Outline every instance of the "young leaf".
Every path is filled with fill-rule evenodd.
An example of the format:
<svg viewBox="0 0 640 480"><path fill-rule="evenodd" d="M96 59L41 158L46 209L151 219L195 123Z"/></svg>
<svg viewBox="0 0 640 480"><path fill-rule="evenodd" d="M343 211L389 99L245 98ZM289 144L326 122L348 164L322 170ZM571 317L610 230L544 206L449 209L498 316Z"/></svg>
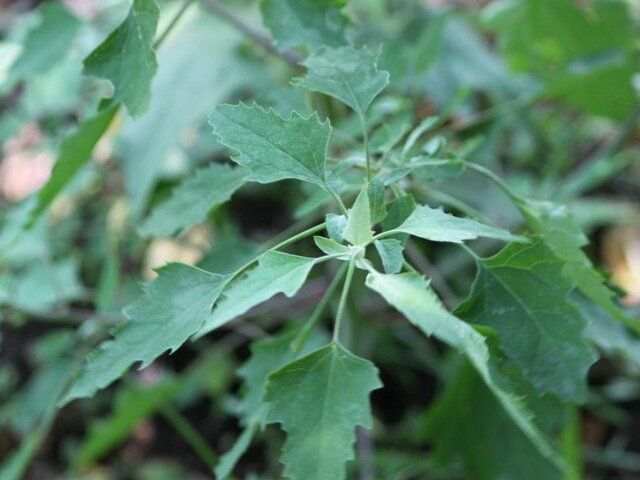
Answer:
<svg viewBox="0 0 640 480"><path fill-rule="evenodd" d="M344 255L345 259L350 258L351 254L351 247L341 244L330 238L319 236L314 236L314 242L319 249L324 253L328 255Z"/></svg>
<svg viewBox="0 0 640 480"><path fill-rule="evenodd" d="M404 261L403 254L404 247L403 242L397 239L389 238L390 239L375 240L374 245L382 261L385 272L390 274L397 273L401 270Z"/></svg>
<svg viewBox="0 0 640 480"><path fill-rule="evenodd" d="M428 285L424 278L415 273L391 274L383 274L371 271L366 280L367 286L380 294L388 303L396 308L412 323L429 336L433 335L465 355L515 424L529 439L542 455L548 458L561 468L566 468L563 462L531 420L531 415L516 396L504 389L505 382L492 362L484 337L469 325L447 311L442 305Z"/></svg>
<svg viewBox="0 0 640 480"><path fill-rule="evenodd" d="M384 236L400 232L409 234L432 241L444 242L461 243L466 240L475 239L479 237L487 237L505 241L528 242L525 238L514 235L504 230L486 225L468 218L461 218L445 213L441 208L433 209L425 205L416 207L406 220L400 225L390 230L384 232Z"/></svg>
<svg viewBox="0 0 640 480"><path fill-rule="evenodd" d="M133 117L138 116L146 110L150 100L152 80L157 70L158 65L152 44L156 30L159 16L159 9L154 0L134 0L127 18L94 50L84 60L84 73L109 80L115 86L114 99L118 102L122 102Z"/></svg>
<svg viewBox="0 0 640 480"><path fill-rule="evenodd" d="M242 167L232 168L227 165L213 164L198 171L173 190L170 198L155 208L139 229L140 236L169 236L177 232L181 233L189 227L205 220L208 212L218 205L228 201L232 194L244 184L245 179L248 174L248 170Z"/></svg>
<svg viewBox="0 0 640 480"><path fill-rule="evenodd" d="M27 33L21 53L11 65L10 76L21 79L34 75L45 73L58 63L64 57L81 25L79 19L73 15L63 6L53 2L48 2L41 5L39 12L42 18L39 24Z"/></svg>
<svg viewBox="0 0 640 480"><path fill-rule="evenodd" d="M207 316L206 320L197 335L199 337L221 326L248 311L253 307L265 301L279 293L292 297L301 288L313 266L317 263L318 259L299 256L276 251L269 251L260 257L257 266L250 270L248 274L232 283L224 292L224 297L220 300L211 314Z"/></svg>
<svg viewBox="0 0 640 480"><path fill-rule="evenodd" d="M389 72L377 70L377 55L363 49L356 49L352 47L342 47L336 49L322 48L311 54L304 63L308 70L307 74L303 77L293 79L292 83L307 89L335 97L353 109L359 116L363 116L372 101L389 83Z"/></svg>
<svg viewBox="0 0 640 480"><path fill-rule="evenodd" d="M342 233L342 237L353 245L360 246L365 246L373 240L373 233L371 229L371 214L369 202L369 197L366 188L363 188L356 199L352 208L348 211L347 223Z"/></svg>
<svg viewBox="0 0 640 480"><path fill-rule="evenodd" d="M584 401L587 389L586 373L597 358L583 338L586 322L568 299L573 286L562 277L563 263L539 242L533 245L510 245L493 257L480 260L480 269L470 298L458 308L458 313L470 322L492 326L497 331L501 342L500 347L522 370L526 377L536 388L539 393L553 393L563 400Z"/></svg>
<svg viewBox="0 0 640 480"><path fill-rule="evenodd" d="M269 405L267 423L280 423L288 436L281 459L285 466L284 475L294 480L340 480L346 478L346 462L353 459L353 447L356 437L355 426L372 427L372 421L368 399L370 392L382 386L375 366L368 361L355 356L339 344L334 342L300 359L286 365L269 376L265 398Z"/></svg>
<svg viewBox="0 0 640 480"><path fill-rule="evenodd" d="M148 366L153 360L168 350L175 351L194 333L198 331L209 315L212 307L228 280L228 277L214 274L182 264L169 264L158 271L160 276L154 281L144 287L146 294L124 310L127 321L115 328L112 333L114 338L104 342L91 353L61 401L63 405L77 398L90 397L98 390L104 388L123 375L134 362L141 362L141 368Z"/></svg>
<svg viewBox="0 0 640 480"><path fill-rule="evenodd" d="M293 111L289 119L282 118L272 109L267 111L254 103L251 107L243 104L233 105L219 105L213 108L209 116L209 122L213 129L214 134L221 138L220 142L230 148L239 152L238 156L231 157L235 162L251 169L250 180L262 183L268 183L290 178L325 185L325 167L327 147L331 131L331 127L328 120L321 124L317 112L305 118Z"/></svg>
<svg viewBox="0 0 640 480"><path fill-rule="evenodd" d="M368 191L371 214L371 224L374 225L384 220L387 214L385 200L385 184L378 178L373 178L368 185Z"/></svg>
<svg viewBox="0 0 640 480"><path fill-rule="evenodd" d="M347 2L343 0L262 0L260 6L261 12L265 26L269 29L279 50L286 50L290 48L305 47L311 50L324 45L334 47L346 45L346 28L349 23L348 18L342 14L341 9Z"/></svg>
<svg viewBox="0 0 640 480"><path fill-rule="evenodd" d="M83 121L63 139L58 158L53 168L50 178L38 193L38 202L31 214L31 224L46 210L56 197L86 163L89 159L95 146L109 126L117 111L117 106L112 106L103 110L92 117Z"/></svg>
<svg viewBox="0 0 640 480"><path fill-rule="evenodd" d="M613 291L607 287L601 274L595 269L587 256L581 248L587 244L587 239L581 230L574 222L570 214L565 207L559 207L549 203L526 201L520 208L530 227L541 236L547 247L553 251L556 256L566 262L563 273L585 296L598 305L615 318L640 334L640 325L628 316L614 301L615 295Z"/></svg>
<svg viewBox="0 0 640 480"><path fill-rule="evenodd" d="M347 224L347 220L344 215L340 215L329 213L326 217L325 225L330 238L339 243L343 243L343 232Z"/></svg>

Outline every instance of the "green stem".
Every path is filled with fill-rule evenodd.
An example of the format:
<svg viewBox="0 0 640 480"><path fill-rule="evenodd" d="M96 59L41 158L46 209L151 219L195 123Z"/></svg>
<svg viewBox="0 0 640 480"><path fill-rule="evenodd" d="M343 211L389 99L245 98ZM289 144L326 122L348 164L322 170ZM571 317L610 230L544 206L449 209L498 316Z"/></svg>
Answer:
<svg viewBox="0 0 640 480"><path fill-rule="evenodd" d="M363 136L363 140L365 152L366 166L366 174L367 182L371 181L371 171L370 158L369 143L368 132L366 124L364 115L359 113L359 117Z"/></svg>
<svg viewBox="0 0 640 480"><path fill-rule="evenodd" d="M193 0L184 0L178 11L164 30L154 42L153 45L153 49L157 49L165 40L169 34L174 28L177 24L188 8L193 2Z"/></svg>
<svg viewBox="0 0 640 480"><path fill-rule="evenodd" d="M323 296L312 313L308 321L292 342L291 347L295 355L297 356L303 348L326 308L331 298L332 298L347 270L348 266L345 262L338 271L327 288Z"/></svg>
<svg viewBox="0 0 640 480"><path fill-rule="evenodd" d="M327 182L323 186L324 190L328 192L333 198L344 215L348 215L348 211L344 203L340 197Z"/></svg>
<svg viewBox="0 0 640 480"><path fill-rule="evenodd" d="M516 193L497 175L492 171L483 166L476 163L467 161L463 161L465 166L470 169L475 171L483 175L491 180L495 183L512 199L512 201L518 205L525 203L527 201L523 197Z"/></svg>
<svg viewBox="0 0 640 480"><path fill-rule="evenodd" d="M346 277L340 299L334 327L333 336L333 341L338 343L340 329L346 305L346 303L351 285L355 268L356 257L354 255L350 261L348 267Z"/></svg>
<svg viewBox="0 0 640 480"><path fill-rule="evenodd" d="M205 439L200 434L185 418L173 405L168 404L162 408L161 413L172 426L190 445L207 466L211 469L215 467L218 461L217 456L209 446Z"/></svg>

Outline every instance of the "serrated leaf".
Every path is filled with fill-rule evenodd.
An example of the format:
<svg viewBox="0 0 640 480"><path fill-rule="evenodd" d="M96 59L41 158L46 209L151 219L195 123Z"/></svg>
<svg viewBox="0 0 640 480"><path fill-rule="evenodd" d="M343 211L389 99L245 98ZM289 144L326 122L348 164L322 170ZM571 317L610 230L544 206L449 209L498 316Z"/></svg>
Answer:
<svg viewBox="0 0 640 480"><path fill-rule="evenodd" d="M292 297L301 288L313 266L317 263L318 259L293 255L277 251L269 251L259 258L258 265L247 274L233 283L225 290L223 298L219 301L211 314L207 316L206 320L197 335L199 337L213 330L247 312L253 307L280 293Z"/></svg>
<svg viewBox="0 0 640 480"><path fill-rule="evenodd" d="M116 106L112 106L81 122L76 128L66 135L61 144L58 158L52 170L50 178L37 194L38 199L37 204L31 214L30 223L32 224L51 204L56 197L88 161L94 148L107 129L118 110Z"/></svg>
<svg viewBox="0 0 640 480"><path fill-rule="evenodd" d="M322 48L312 53L303 63L307 67L308 71L304 77L293 79L292 83L312 91L323 93L334 97L346 104L361 116L365 113L372 101L389 83L389 72L377 70L377 55L363 49L357 49L353 47L342 47L336 49Z"/></svg>
<svg viewBox="0 0 640 480"><path fill-rule="evenodd" d="M511 234L507 231L494 227L489 226L468 218L460 218L446 213L440 208L434 209L424 205L416 207L403 223L391 230L385 231L385 236L394 233L405 233L432 241L459 243L480 237L487 237L505 241L528 242L525 238Z"/></svg>
<svg viewBox="0 0 640 480"><path fill-rule="evenodd" d="M446 464L461 459L468 477L477 480L515 479L522 480L557 480L564 478L559 470L536 450L506 414L489 389L485 386L480 378L468 365L464 365L455 379L430 409L426 420L425 429L434 446L433 454L438 462Z"/></svg>
<svg viewBox="0 0 640 480"><path fill-rule="evenodd" d="M158 67L155 53L152 45L158 22L159 14L159 9L154 0L134 0L127 17L101 44L86 57L83 63L85 74L92 75L109 80L114 86L114 99L118 102L122 102L133 117L138 116L148 108L151 92L151 84Z"/></svg>
<svg viewBox="0 0 640 480"><path fill-rule="evenodd" d="M159 277L144 287L146 294L123 310L127 320L112 331L113 339L105 341L90 354L65 395L61 401L63 405L77 398L90 397L98 390L104 388L123 375L132 364L140 361L142 369L168 350L174 351L199 329L210 314L211 309L227 282L229 277L210 273L187 265L177 263L168 265L159 270Z"/></svg>
<svg viewBox="0 0 640 480"><path fill-rule="evenodd" d="M364 246L370 243L373 239L373 232L371 229L371 212L369 202L369 197L366 188L363 188L356 199L352 207L348 213L346 225L342 233L342 237L353 245L360 246Z"/></svg>
<svg viewBox="0 0 640 480"><path fill-rule="evenodd" d="M243 104L233 105L219 105L213 108L209 116L209 122L213 129L214 134L221 138L220 142L230 148L239 152L238 156L231 157L235 162L251 169L250 180L262 183L268 183L290 178L318 184L325 185L325 168L327 147L331 131L331 127L328 120L322 123L316 113L304 118L294 111L288 119L281 118L273 109L267 111L254 103L251 107Z"/></svg>
<svg viewBox="0 0 640 480"><path fill-rule="evenodd" d="M339 243L343 243L343 232L347 224L347 218L343 215L339 215L331 213L326 215L325 225L330 238Z"/></svg>
<svg viewBox="0 0 640 480"><path fill-rule="evenodd" d="M215 207L229 200L234 192L244 184L245 179L249 171L243 167L233 168L227 165L213 164L197 171L172 191L171 197L166 201L155 208L139 229L140 236L169 236L176 233L182 233L189 227L205 220L209 212Z"/></svg>
<svg viewBox="0 0 640 480"><path fill-rule="evenodd" d="M535 387L540 394L551 393L564 400L584 401L587 389L586 380L587 371L597 358L583 338L586 322L568 299L573 286L562 277L563 263L539 242L533 245L510 245L493 257L480 260L478 273L471 296L458 310L459 315L471 322L490 326L496 330L501 342L500 348L521 368L525 376Z"/></svg>
<svg viewBox="0 0 640 480"><path fill-rule="evenodd" d="M505 389L505 382L493 363L484 337L469 325L447 311L442 305L423 277L415 273L387 274L372 272L367 277L366 282L367 286L377 292L391 305L398 310L412 323L429 336L434 336L466 356L512 420L540 452L544 456L548 458L561 468L566 469L565 464L549 445L548 442L531 420L531 415L517 397Z"/></svg>
<svg viewBox="0 0 640 480"><path fill-rule="evenodd" d="M560 259L567 263L563 270L563 275L575 285L585 296L598 305L615 318L636 331L640 334L640 325L628 316L615 302L615 293L606 286L603 276L598 272L582 249L588 242L586 237L581 230L574 222L568 210L564 207L542 202L527 201L519 207L528 224L535 232L539 234L546 245Z"/></svg>
<svg viewBox="0 0 640 480"><path fill-rule="evenodd" d="M385 272L390 274L397 273L401 270L404 262L403 252L404 248L403 242L397 239L393 239L374 240L374 245L382 261Z"/></svg>
<svg viewBox="0 0 640 480"><path fill-rule="evenodd" d="M378 178L373 178L368 185L368 191L371 214L371 224L374 225L384 220L387 214L385 200L385 184Z"/></svg>
<svg viewBox="0 0 640 480"><path fill-rule="evenodd" d="M278 48L282 50L299 47L305 47L311 50L318 47L325 46L337 47L346 44L346 29L349 24L348 18L342 14L341 9L346 4L346 0L261 0L260 7L264 24L270 31Z"/></svg>
<svg viewBox="0 0 640 480"><path fill-rule="evenodd" d="M372 428L372 422L369 403L370 392L382 386L375 366L368 361L355 356L337 343L332 343L309 355L286 365L269 376L265 399L269 404L267 423L280 423L288 435L281 460L285 466L284 475L294 480L338 480L346 478L346 462L354 458L353 447L356 437L355 427Z"/></svg>
<svg viewBox="0 0 640 480"><path fill-rule="evenodd" d="M61 5L51 2L47 2L42 5L39 10L41 17L40 23L28 32L24 42L22 50L19 55L11 65L9 75L15 78L26 78L33 75L45 73L57 64L66 54L81 25L81 21Z"/></svg>

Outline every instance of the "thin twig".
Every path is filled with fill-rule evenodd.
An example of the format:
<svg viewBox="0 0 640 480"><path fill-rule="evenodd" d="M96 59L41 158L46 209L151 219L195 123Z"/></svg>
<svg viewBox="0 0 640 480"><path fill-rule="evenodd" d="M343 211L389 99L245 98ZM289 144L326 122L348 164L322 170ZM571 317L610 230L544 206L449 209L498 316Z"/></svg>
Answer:
<svg viewBox="0 0 640 480"><path fill-rule="evenodd" d="M164 42L167 37L177 24L188 8L192 4L193 0L184 0L178 11L164 30L153 43L153 48L156 49Z"/></svg>
<svg viewBox="0 0 640 480"><path fill-rule="evenodd" d="M212 12L217 16L250 38L268 52L283 59L292 66L298 67L302 59L300 55L293 51L286 51L282 52L277 49L271 37L258 30L238 17L228 9L218 0L202 0L203 5L207 7Z"/></svg>

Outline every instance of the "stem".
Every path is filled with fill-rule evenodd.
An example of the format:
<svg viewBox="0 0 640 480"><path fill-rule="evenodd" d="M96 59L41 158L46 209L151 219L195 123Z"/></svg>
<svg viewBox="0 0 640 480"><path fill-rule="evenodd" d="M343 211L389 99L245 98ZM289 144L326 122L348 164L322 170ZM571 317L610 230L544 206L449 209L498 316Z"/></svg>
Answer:
<svg viewBox="0 0 640 480"><path fill-rule="evenodd" d="M312 313L308 321L292 342L291 347L295 355L297 356L304 346L312 332L315 328L330 300L332 298L347 270L348 266L345 262L338 271L327 288L323 296Z"/></svg>
<svg viewBox="0 0 640 480"><path fill-rule="evenodd" d="M327 182L323 186L324 190L328 192L333 198L344 215L348 215L348 211L345 205L340 197Z"/></svg>
<svg viewBox="0 0 640 480"><path fill-rule="evenodd" d="M218 461L217 456L209 446L205 439L200 434L172 404L168 404L162 408L161 413L172 426L191 446L198 455L209 468L213 470Z"/></svg>
<svg viewBox="0 0 640 480"><path fill-rule="evenodd" d="M359 116L363 137L364 146L365 150L366 168L366 174L367 182L371 181L371 175L370 156L369 145L368 132L364 116L363 114L359 114Z"/></svg>
<svg viewBox="0 0 640 480"><path fill-rule="evenodd" d="M239 18L229 10L218 0L202 0L202 3L217 16L234 27L241 32L254 41L269 53L281 58L294 67L298 67L302 59L296 52L290 51L280 52L276 47L272 39L267 35L259 31Z"/></svg>
<svg viewBox="0 0 640 480"><path fill-rule="evenodd" d="M348 267L347 273L340 299L334 327L333 336L333 341L338 343L340 328L344 314L344 311L346 306L346 302L353 278L353 274L354 274L356 257L354 255L350 261Z"/></svg>
<svg viewBox="0 0 640 480"><path fill-rule="evenodd" d="M194 0L183 0L183 2L179 9L169 23L165 29L153 43L153 50L157 49L165 40L169 34L173 29L179 21L193 1Z"/></svg>
<svg viewBox="0 0 640 480"><path fill-rule="evenodd" d="M467 161L463 161L464 165L470 169L475 171L483 175L491 180L499 186L516 204L519 205L527 201L523 197L516 193L497 175L492 171L483 166L476 163Z"/></svg>

